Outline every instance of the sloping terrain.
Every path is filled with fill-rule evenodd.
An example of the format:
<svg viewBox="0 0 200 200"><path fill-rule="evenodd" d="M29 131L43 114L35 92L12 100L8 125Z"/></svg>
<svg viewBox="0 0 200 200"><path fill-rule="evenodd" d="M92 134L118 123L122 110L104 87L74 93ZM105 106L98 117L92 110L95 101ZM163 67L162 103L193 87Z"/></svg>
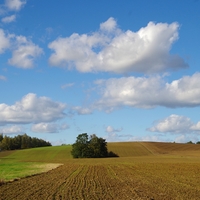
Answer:
<svg viewBox="0 0 200 200"><path fill-rule="evenodd" d="M116 153L121 157L115 158L89 159L72 159L70 155L71 146L53 147L49 147L9 152L1 152L0 154L6 158L15 160L36 162L56 162L65 163L62 166L44 173L20 179L16 181L4 183L0 187L0 200L9 200L13 199L18 200L32 199L67 200L77 199L98 200L120 199L149 200L170 200L189 199L194 200L199 199L200 193L200 145L190 144L158 143L154 142L126 142L122 143L108 143L108 150Z"/></svg>
<svg viewBox="0 0 200 200"><path fill-rule="evenodd" d="M191 144L173 143L155 142L143 142L142 145L148 149L154 154L167 154L178 155L182 155L187 156L185 155L192 156L200 156L200 145L198 144Z"/></svg>
<svg viewBox="0 0 200 200"><path fill-rule="evenodd" d="M187 144L175 143L153 142L114 142L107 144L108 150L114 152L120 157L138 157L142 156L161 155L165 154L197 156L200 156L200 144ZM61 163L65 163L68 159L72 159L71 152L71 144L66 146L58 146L48 147L36 148L21 150L12 151L0 152L0 157L6 157L6 158L29 162L42 162Z"/></svg>
<svg viewBox="0 0 200 200"><path fill-rule="evenodd" d="M108 143L108 147L109 151L112 151L121 157L130 157L141 156L145 156L152 155L152 153L150 149L146 148L147 147L142 144L144 143L136 142L116 142L114 143Z"/></svg>
<svg viewBox="0 0 200 200"><path fill-rule="evenodd" d="M10 151L4 152L0 152L0 158L5 156L6 154L6 158L11 159L15 159L20 161L33 162L43 162L60 163L64 162L67 158L68 159L72 158L71 153L71 146L69 145L65 145L67 146L61 146L43 147L35 148L20 150Z"/></svg>

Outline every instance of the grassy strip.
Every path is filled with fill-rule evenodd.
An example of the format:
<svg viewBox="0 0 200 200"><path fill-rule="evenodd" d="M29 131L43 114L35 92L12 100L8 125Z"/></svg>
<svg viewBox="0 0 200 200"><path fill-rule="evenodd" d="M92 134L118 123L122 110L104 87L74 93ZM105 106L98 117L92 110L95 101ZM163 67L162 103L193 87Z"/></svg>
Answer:
<svg viewBox="0 0 200 200"><path fill-rule="evenodd" d="M52 169L60 165L61 164L53 164L43 163L25 162L21 162L14 160L5 158L1 158L0 161L0 182L13 180L21 178L35 174L41 173Z"/></svg>
<svg viewBox="0 0 200 200"><path fill-rule="evenodd" d="M52 169L60 165L60 164L57 163L63 163L66 159L70 159L71 157L70 150L71 152L71 146L61 146L57 147L51 147L37 148L22 150L14 151L0 152L0 182L17 179L20 178L35 174L41 173Z"/></svg>
<svg viewBox="0 0 200 200"><path fill-rule="evenodd" d="M0 184L3 182L13 180L40 173L50 170L60 165L60 164L57 163L63 163L67 161L65 160L71 159L71 146L69 145L67 146L45 147L39 148L35 148L22 150L12 151L6 151L0 152Z"/></svg>

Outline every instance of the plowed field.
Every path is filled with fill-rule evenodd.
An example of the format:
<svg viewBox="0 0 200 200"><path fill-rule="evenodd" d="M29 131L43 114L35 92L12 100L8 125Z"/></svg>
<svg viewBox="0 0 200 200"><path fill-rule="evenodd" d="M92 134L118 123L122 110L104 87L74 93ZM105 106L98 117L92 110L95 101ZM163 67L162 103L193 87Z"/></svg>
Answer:
<svg viewBox="0 0 200 200"><path fill-rule="evenodd" d="M155 162L150 162L149 158L142 163L137 159L135 163L133 158L125 158L120 161L116 159L107 160L105 159L95 162L94 160L91 162L87 160L82 161L82 164L74 163L66 164L48 172L41 174L21 179L20 180L4 184L0 188L0 200L9 200L42 199L70 199L121 199L158 199L162 200L177 199L198 199L200 196L200 164L183 162L179 163L174 162L172 163L159 163L157 159Z"/></svg>
<svg viewBox="0 0 200 200"><path fill-rule="evenodd" d="M142 144L138 147L144 146L142 156L99 159L69 159L65 160L65 164L48 172L28 177L15 181L6 183L0 186L0 200L43 200L47 199L51 200L55 199L57 200L64 199L69 200L76 199L93 200L97 199L107 200L111 199L116 200L135 200L139 199L172 200L186 200L184 199L195 200L200 199L200 156L193 157L172 155L147 153L152 151L151 145ZM154 147L154 151L159 147Z"/></svg>

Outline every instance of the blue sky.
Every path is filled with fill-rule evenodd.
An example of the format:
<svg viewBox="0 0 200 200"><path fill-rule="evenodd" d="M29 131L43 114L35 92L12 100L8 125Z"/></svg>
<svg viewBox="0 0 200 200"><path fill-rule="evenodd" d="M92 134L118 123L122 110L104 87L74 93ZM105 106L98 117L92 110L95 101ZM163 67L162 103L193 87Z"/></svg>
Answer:
<svg viewBox="0 0 200 200"><path fill-rule="evenodd" d="M0 100L0 133L11 136L26 133L31 136L41 138L49 141L54 145L74 143L78 134L82 133L95 134L99 137L105 138L108 142L123 141L151 141L184 142L191 141L196 142L200 140L200 74L199 70L200 62L200 44L199 40L200 30L199 22L200 16L200 1L173 0L164 1L152 0L146 1L142 0L110 1L75 0L73 1L59 0L59 3L52 0L35 1L31 0L6 0L0 2L0 89L1 93Z"/></svg>

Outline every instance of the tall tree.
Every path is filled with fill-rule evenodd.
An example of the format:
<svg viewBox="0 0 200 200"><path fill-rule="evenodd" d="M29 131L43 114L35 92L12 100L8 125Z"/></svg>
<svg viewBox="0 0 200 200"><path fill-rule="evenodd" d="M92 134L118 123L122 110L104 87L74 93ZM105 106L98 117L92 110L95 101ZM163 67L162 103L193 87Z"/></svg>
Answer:
<svg viewBox="0 0 200 200"><path fill-rule="evenodd" d="M87 133L83 133L83 134L78 135L76 141L77 142L72 145L72 149L71 153L74 158L84 158L88 157L90 153L88 147L88 137Z"/></svg>
<svg viewBox="0 0 200 200"><path fill-rule="evenodd" d="M105 139L101 138L99 138L94 134L95 135L91 135L90 138L89 145L89 149L91 149L92 157L98 158L103 157L107 157L108 153L107 148L107 144Z"/></svg>
<svg viewBox="0 0 200 200"><path fill-rule="evenodd" d="M99 138L95 135L91 135L89 141L87 133L84 133L79 135L78 136L75 143L72 145L72 149L71 153L74 158L94 158L107 157L108 153L107 149L107 145L106 141L102 138Z"/></svg>

